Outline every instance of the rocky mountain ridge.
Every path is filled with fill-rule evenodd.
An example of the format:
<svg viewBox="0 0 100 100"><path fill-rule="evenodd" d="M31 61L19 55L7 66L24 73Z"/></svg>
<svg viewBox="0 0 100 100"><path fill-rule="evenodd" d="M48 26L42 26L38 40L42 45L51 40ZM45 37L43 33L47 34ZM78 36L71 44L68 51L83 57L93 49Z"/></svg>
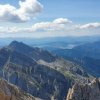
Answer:
<svg viewBox="0 0 100 100"><path fill-rule="evenodd" d="M44 100L52 100L53 97L54 99L55 100L64 100L66 99L66 95L68 91L69 88L76 82L87 83L87 81L90 81L90 75L80 66L79 65L67 60L65 60L61 58L59 58L55 55L54 55L47 51L43 50L39 48L33 48L21 42L13 41L10 45L0 49L0 77L6 79L8 82L13 84L17 86L24 91L25 91L35 97L38 97Z"/></svg>
<svg viewBox="0 0 100 100"><path fill-rule="evenodd" d="M35 51L34 51L34 48L32 48L22 43L17 42L13 42L7 47L2 48L0 51L0 77L5 79L9 82L19 87L23 90L27 92L36 97L42 98L44 100L50 100L52 96L53 97L58 100L65 98L66 94L67 91L70 86L70 79L66 79L64 75L54 69L51 68L37 63L37 57L40 57L42 59L41 57L44 57L40 55L45 55L45 56L43 60L47 61L45 59L45 57L49 58L48 61L46 62L49 62L53 59L50 59L53 57L50 53L46 51L46 53L39 50ZM33 52L33 53L34 56L27 55ZM21 51L21 47L22 45L22 49ZM32 50L33 50L33 51L29 51ZM49 57L48 56L49 54Z"/></svg>
<svg viewBox="0 0 100 100"><path fill-rule="evenodd" d="M68 60L68 59L72 61L73 62L74 62L78 64L87 70L87 72L91 74L96 77L100 77L100 62L99 64L100 60L100 45L99 47L100 43L100 40L97 40L99 41L88 43L82 44L75 47L71 49L59 49L53 50L51 51L59 56L62 56L63 58Z"/></svg>

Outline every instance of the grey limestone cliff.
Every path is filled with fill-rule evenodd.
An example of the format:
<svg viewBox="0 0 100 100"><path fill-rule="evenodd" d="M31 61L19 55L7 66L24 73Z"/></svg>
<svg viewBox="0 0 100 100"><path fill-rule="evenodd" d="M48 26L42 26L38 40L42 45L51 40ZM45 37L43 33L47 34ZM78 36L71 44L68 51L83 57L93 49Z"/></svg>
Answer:
<svg viewBox="0 0 100 100"><path fill-rule="evenodd" d="M100 80L98 79L94 79L91 83L82 85L83 84L75 84L72 88L71 90L70 88L67 96L67 100L100 100Z"/></svg>

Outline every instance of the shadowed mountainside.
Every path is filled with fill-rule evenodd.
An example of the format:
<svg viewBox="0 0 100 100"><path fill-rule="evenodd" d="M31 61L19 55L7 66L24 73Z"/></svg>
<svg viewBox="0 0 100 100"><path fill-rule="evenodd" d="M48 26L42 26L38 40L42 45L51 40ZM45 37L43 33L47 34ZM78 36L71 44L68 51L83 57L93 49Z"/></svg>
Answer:
<svg viewBox="0 0 100 100"><path fill-rule="evenodd" d="M91 76L80 66L77 64L70 61L59 58L57 56L53 55L47 51L43 50L39 48L33 48L21 42L14 41L8 46L0 49L0 77L4 78L5 79L9 82L19 87L23 90L27 92L36 97L38 97L44 100L51 100L51 98L54 98L56 100L65 100L69 87L71 87L75 82L86 83L89 81Z"/></svg>

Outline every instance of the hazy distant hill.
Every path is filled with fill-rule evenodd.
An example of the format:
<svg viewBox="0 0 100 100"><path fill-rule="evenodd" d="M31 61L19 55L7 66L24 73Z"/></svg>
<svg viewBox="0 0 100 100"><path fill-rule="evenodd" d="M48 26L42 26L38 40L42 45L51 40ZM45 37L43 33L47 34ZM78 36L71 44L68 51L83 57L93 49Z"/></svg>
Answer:
<svg viewBox="0 0 100 100"><path fill-rule="evenodd" d="M96 76L100 76L100 41L96 41L98 42L89 43L74 47L75 48L69 49L60 49L52 50L52 52L56 54L65 58L66 59L72 60L72 61L76 62L87 69L89 72L90 73L94 74Z"/></svg>
<svg viewBox="0 0 100 100"><path fill-rule="evenodd" d="M0 46L4 46L9 44L10 43L15 40L24 42L26 44L33 46L42 46L42 48L45 44L49 45L47 44L56 43L60 43L75 44L85 43L94 42L100 40L100 36L85 36L83 37L55 37L41 38L16 38L18 37L14 38L0 38Z"/></svg>

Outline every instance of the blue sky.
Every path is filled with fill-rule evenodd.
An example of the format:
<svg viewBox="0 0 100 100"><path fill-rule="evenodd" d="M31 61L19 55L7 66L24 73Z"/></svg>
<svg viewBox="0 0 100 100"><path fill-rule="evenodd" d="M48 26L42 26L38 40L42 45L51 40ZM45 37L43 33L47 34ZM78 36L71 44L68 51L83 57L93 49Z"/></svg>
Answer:
<svg viewBox="0 0 100 100"><path fill-rule="evenodd" d="M44 13L43 17L53 18L60 17L66 17L72 19L77 22L81 20L82 23L82 18L84 23L85 19L87 21L85 22L93 20L94 21L100 21L100 0L48 0L48 3L47 0L40 0L43 5L44 3L44 11L43 15Z"/></svg>
<svg viewBox="0 0 100 100"><path fill-rule="evenodd" d="M76 22L84 22L82 23L87 22L96 21L100 21L100 0L39 0L42 5L43 3L44 8L42 13L40 14L41 15L36 17L40 19L37 20L41 21L45 20L49 20L59 17L63 17L71 19ZM8 3L14 6L19 7L18 2L20 0L0 0L0 4L6 4Z"/></svg>
<svg viewBox="0 0 100 100"><path fill-rule="evenodd" d="M77 26L81 29L82 28L87 26L89 29L91 25L94 28L95 25L96 29L94 30L93 28L93 30L94 33L91 33L94 34L96 33L97 35L99 31L98 27L100 23L100 0L39 0L35 0L37 4L39 3L42 5L38 5L35 9L36 9L35 13L37 14L34 16L32 15L30 18L30 20L26 21L28 19L22 19L20 20L14 21L15 17L14 17L12 22L11 18L12 18L11 16L8 20L7 16L1 15L0 20L0 27L8 27L8 28L13 26L23 28L28 28L32 26L33 26L38 23L39 26L41 23L42 22L46 22L43 25L47 22L49 22L49 25L49 26L45 28L51 28L51 26L50 25L54 23L52 22L55 20L60 18L64 19L68 19L68 20L72 21L73 25L69 25L65 27L72 27L72 28ZM20 6L19 5L19 0L0 0L0 5L4 5L9 4L11 6L15 7L17 10ZM3 31L4 33L4 35L3 34L3 33L0 35L4 36L12 36L10 32L10 35L9 35L9 31L8 33ZM33 32L40 35L40 38L42 35L39 34L40 30L41 32L45 31L43 29L39 29L39 31L35 32L37 31ZM49 35L46 36L50 36L50 34L50 32L47 31L42 34L45 36L45 34L49 34ZM37 11L37 8L40 6L43 6L43 9L39 8L40 11ZM58 29L56 32L56 35L54 34L51 36L57 36L57 31L58 33L58 37L59 35ZM81 30L75 30L76 32L78 31L80 35L81 34ZM26 31L24 35L22 31L22 36L27 35L27 33ZM3 8L5 12L6 12L4 7L0 7L0 9ZM83 30L82 29L82 34L84 34ZM63 33L67 33L68 32L64 31ZM25 2L25 0L22 0L22 2ZM33 10L35 4L33 4ZM87 30L91 32L92 30L91 28L91 30ZM18 36L18 34L16 33L17 35L14 36ZM61 32L60 37L62 33L63 32ZM31 2L33 1L31 0L30 0ZM31 31L30 34L32 34ZM89 33L87 32L86 32L87 34ZM63 26L58 26L61 27ZM69 30L68 31L70 34ZM24 17L26 17L25 15ZM16 22L18 21L18 23ZM55 32L51 32L53 33ZM65 34L67 35L69 34ZM18 16L19 18L19 15ZM60 20L61 22L61 19ZM82 26L83 24L83 27Z"/></svg>

